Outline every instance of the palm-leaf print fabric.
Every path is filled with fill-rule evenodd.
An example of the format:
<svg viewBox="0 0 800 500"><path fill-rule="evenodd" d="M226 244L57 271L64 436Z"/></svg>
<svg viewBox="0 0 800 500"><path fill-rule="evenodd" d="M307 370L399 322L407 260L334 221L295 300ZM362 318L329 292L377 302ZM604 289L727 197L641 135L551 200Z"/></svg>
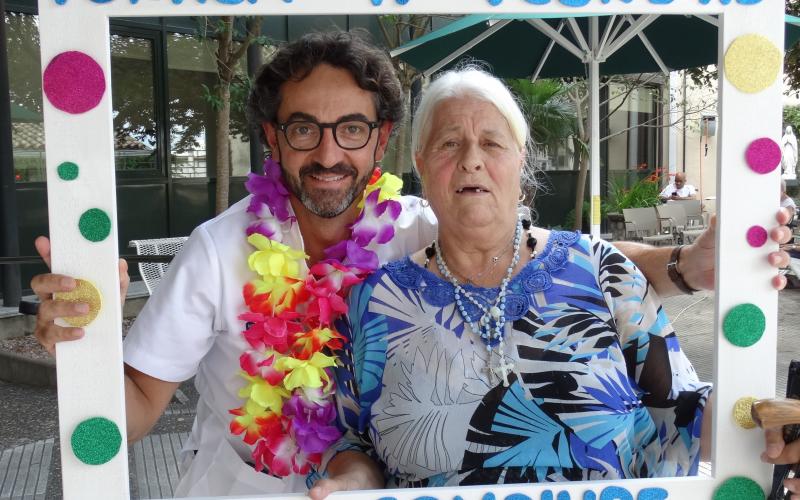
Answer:
<svg viewBox="0 0 800 500"><path fill-rule="evenodd" d="M610 244L571 232L552 232L542 253L511 280L506 301L506 358L516 366L508 388L487 371L488 349L464 322L455 306L452 285L406 258L386 265L350 293L350 316L339 327L352 340L336 372L340 423L346 434L327 454L326 462L339 451L356 448L369 454L385 468L390 486L407 487L693 475L697 470L701 421L711 384L699 382L655 294L637 268ZM469 288L471 292L489 304L499 290Z"/></svg>

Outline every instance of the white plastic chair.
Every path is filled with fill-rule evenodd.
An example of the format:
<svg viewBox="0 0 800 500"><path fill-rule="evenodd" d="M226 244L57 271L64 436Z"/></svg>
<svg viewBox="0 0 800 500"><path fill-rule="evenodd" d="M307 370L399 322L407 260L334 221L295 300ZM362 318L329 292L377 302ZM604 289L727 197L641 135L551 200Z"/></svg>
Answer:
<svg viewBox="0 0 800 500"><path fill-rule="evenodd" d="M188 237L173 237L171 238L132 240L129 243L129 247L136 249L137 255L176 255L181 249ZM169 263L141 262L137 266L150 296L154 291L169 268Z"/></svg>

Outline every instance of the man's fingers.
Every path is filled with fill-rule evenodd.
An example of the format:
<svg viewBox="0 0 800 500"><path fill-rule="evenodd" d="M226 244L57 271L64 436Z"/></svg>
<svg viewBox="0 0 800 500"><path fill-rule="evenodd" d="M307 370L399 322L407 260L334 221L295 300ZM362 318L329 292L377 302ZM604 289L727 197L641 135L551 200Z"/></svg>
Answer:
<svg viewBox="0 0 800 500"><path fill-rule="evenodd" d="M37 317L37 325L44 326L51 323L57 318L86 315L89 311L89 305L85 303L73 302L54 300L43 300L40 305Z"/></svg>
<svg viewBox="0 0 800 500"><path fill-rule="evenodd" d="M128 273L128 266L127 261L123 259L119 259L119 264L120 288L120 292L121 302L123 306L126 299L127 290L130 284L130 277Z"/></svg>
<svg viewBox="0 0 800 500"><path fill-rule="evenodd" d="M31 287L42 302L51 298L54 293L72 291L77 285L75 279L69 276L54 274L42 274L33 277L31 281Z"/></svg>
<svg viewBox="0 0 800 500"><path fill-rule="evenodd" d="M51 355L55 355L55 344L59 342L76 340L82 338L85 332L82 328L66 327L61 327L52 323L44 327L36 329L35 336L39 342Z"/></svg>
<svg viewBox="0 0 800 500"><path fill-rule="evenodd" d="M49 269L51 264L50 251L51 248L49 238L42 236L40 236L35 239L34 244L35 247L40 256L42 257Z"/></svg>

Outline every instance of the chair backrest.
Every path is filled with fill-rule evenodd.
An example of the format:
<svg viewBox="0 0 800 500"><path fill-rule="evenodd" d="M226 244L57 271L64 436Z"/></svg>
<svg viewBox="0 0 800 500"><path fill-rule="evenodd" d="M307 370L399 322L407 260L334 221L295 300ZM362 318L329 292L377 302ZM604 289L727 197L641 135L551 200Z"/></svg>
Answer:
<svg viewBox="0 0 800 500"><path fill-rule="evenodd" d="M656 207L659 219L671 219L675 225L685 227L686 223L687 215L682 205L674 204L663 204Z"/></svg>
<svg viewBox="0 0 800 500"><path fill-rule="evenodd" d="M176 255L181 249L188 237L175 237L171 238L136 240L129 241L129 247L134 247L138 255ZM147 289L150 295L152 294L169 268L169 263L142 262L138 264L140 273Z"/></svg>
<svg viewBox="0 0 800 500"><path fill-rule="evenodd" d="M695 216L701 216L701 212L702 208L701 200L668 200L666 205L675 205L682 206L684 210L686 216L692 217Z"/></svg>
<svg viewBox="0 0 800 500"><path fill-rule="evenodd" d="M655 234L659 232L659 227L656 209L653 207L647 207L643 208L635 208L623 209L623 213L626 223L631 223L637 232L645 233L637 235L639 236Z"/></svg>

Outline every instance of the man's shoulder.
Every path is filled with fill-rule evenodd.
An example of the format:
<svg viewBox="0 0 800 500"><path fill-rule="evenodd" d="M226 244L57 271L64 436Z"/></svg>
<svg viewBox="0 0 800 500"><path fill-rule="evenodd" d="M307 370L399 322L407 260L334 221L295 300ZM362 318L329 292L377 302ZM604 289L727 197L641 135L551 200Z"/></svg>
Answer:
<svg viewBox="0 0 800 500"><path fill-rule="evenodd" d="M238 230L242 235L251 219L247 211L252 195L249 195L232 205L222 213L204 222L198 226L213 236L221 232L227 233Z"/></svg>

